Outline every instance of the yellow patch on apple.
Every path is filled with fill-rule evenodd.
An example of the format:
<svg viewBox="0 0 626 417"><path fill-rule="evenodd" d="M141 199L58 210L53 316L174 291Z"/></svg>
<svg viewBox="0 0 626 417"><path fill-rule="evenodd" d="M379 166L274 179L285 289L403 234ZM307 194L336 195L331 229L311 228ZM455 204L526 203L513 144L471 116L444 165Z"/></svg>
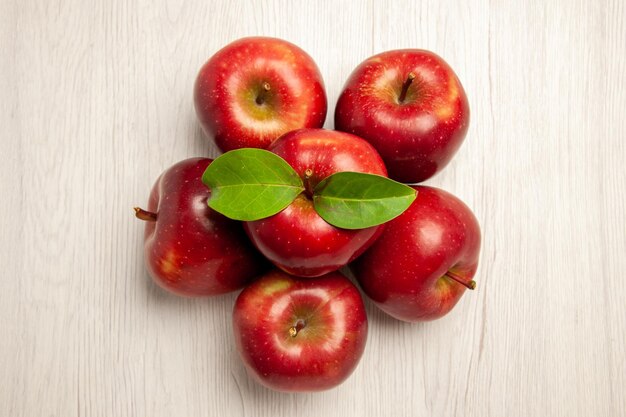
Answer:
<svg viewBox="0 0 626 417"><path fill-rule="evenodd" d="M263 288L263 294L269 296L277 292L282 291L288 288L292 285L292 282L288 280L278 280Z"/></svg>

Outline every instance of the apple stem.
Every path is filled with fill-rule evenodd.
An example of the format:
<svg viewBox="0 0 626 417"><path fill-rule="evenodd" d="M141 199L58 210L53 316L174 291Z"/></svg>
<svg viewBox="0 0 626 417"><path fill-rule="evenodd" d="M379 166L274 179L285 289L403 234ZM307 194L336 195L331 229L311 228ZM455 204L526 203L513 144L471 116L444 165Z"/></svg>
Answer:
<svg viewBox="0 0 626 417"><path fill-rule="evenodd" d="M145 221L156 221L157 219L157 214L155 213L144 210L138 207L134 207L135 212L135 216L139 219Z"/></svg>
<svg viewBox="0 0 626 417"><path fill-rule="evenodd" d="M313 175L313 171L311 168L307 168L304 172L304 184L306 191L309 196L313 196L313 191L310 182L310 180Z"/></svg>
<svg viewBox="0 0 626 417"><path fill-rule="evenodd" d="M470 282L465 281L464 278L450 271L449 271L444 275L451 279L471 290L474 290L476 287L476 282L473 280L468 281Z"/></svg>
<svg viewBox="0 0 626 417"><path fill-rule="evenodd" d="M263 88L258 95L255 100L257 105L262 105L265 101L266 95L271 89L271 85L267 82L263 82L262 87Z"/></svg>
<svg viewBox="0 0 626 417"><path fill-rule="evenodd" d="M305 321L300 319L296 322L295 326L290 327L289 329L289 333L291 337L296 337L299 331L303 329L306 325Z"/></svg>
<svg viewBox="0 0 626 417"><path fill-rule="evenodd" d="M409 72L405 81L402 86L402 89L400 95L398 99L399 103L403 103L406 98L407 93L409 87L415 78L416 76L413 72Z"/></svg>

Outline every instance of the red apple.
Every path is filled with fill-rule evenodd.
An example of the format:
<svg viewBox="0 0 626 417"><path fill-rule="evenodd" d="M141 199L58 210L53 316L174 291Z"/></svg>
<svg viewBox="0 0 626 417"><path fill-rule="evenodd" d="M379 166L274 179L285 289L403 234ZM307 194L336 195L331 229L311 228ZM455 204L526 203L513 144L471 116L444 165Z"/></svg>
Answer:
<svg viewBox="0 0 626 417"><path fill-rule="evenodd" d="M347 171L369 173L386 176L386 171L383 161L373 147L362 139L350 134L320 129L302 129L285 134L274 142L268 149L283 158L301 177L307 190L299 195L287 208L275 215L264 219L244 223L244 228L255 245L271 262L288 273L300 276L319 276L338 269L356 258L377 238L382 229L383 225L356 230L343 229L330 225L315 211L311 195L316 185L325 178L337 172Z"/></svg>
<svg viewBox="0 0 626 417"><path fill-rule="evenodd" d="M405 212L387 224L386 230L371 248L352 265L355 275L366 294L385 312L398 319L411 322L436 319L448 313L456 304L467 288L474 289L475 283L472 279L477 269L481 238L479 225L474 215L464 203L449 193L435 188L420 186L415 188L418 192L417 198Z"/></svg>
<svg viewBox="0 0 626 417"><path fill-rule="evenodd" d="M331 388L343 382L355 369L363 353L367 337L367 317L359 291L350 281L337 271L313 280L292 277L280 271L272 271L242 291L236 301L233 314L233 328L237 348L249 372L262 384L273 389L283 391L317 391Z"/></svg>
<svg viewBox="0 0 626 417"><path fill-rule="evenodd" d="M326 116L327 102L321 75L316 65L310 56L297 46L281 39L262 37L251 37L237 40L223 48L210 58L197 75L194 91L195 108L204 132L213 138L220 149L226 151L245 147L266 148L274 139L291 130L308 127L313 128L322 127Z"/></svg>
<svg viewBox="0 0 626 417"><path fill-rule="evenodd" d="M469 106L463 87L454 72L443 59L429 51L412 49L385 52L374 56L361 63L350 76L338 101L335 113L335 129L355 134L369 141L380 153L388 169L390 178L407 183L421 182L431 177L445 166L460 147L468 129L469 119Z"/></svg>
<svg viewBox="0 0 626 417"><path fill-rule="evenodd" d="M147 210L135 208L137 217L147 221L145 229L145 264L154 281L163 288L179 295L192 296L201 296L221 294L241 288L266 269L267 263L249 242L240 223L227 218L209 208L206 203L211 191L201 182L202 174L212 161L206 158L191 158L177 163L164 172L157 180L151 192Z"/></svg>

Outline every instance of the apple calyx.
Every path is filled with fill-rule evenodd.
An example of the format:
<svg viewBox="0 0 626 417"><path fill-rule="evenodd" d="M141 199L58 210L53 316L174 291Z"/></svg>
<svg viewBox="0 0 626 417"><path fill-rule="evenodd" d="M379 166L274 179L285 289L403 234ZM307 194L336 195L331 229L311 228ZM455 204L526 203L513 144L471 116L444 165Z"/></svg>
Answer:
<svg viewBox="0 0 626 417"><path fill-rule="evenodd" d="M289 333L292 338L295 338L300 331L301 330L306 326L306 322L302 319L298 319L295 324L295 325L289 328Z"/></svg>
<svg viewBox="0 0 626 417"><path fill-rule="evenodd" d="M411 85L416 76L413 72L409 72L406 79L403 84L402 87L398 100L399 103L401 104L405 101L409 86Z"/></svg>
<svg viewBox="0 0 626 417"><path fill-rule="evenodd" d="M157 220L157 215L156 213L145 210L142 209L138 207L134 207L135 213L136 218L137 218L144 221L149 221L153 222Z"/></svg>
<svg viewBox="0 0 626 417"><path fill-rule="evenodd" d="M474 290L476 287L476 283L473 279L468 282L462 277L450 271L448 271L443 275L464 286L470 290Z"/></svg>
<svg viewBox="0 0 626 417"><path fill-rule="evenodd" d="M255 101L257 105L261 106L262 105L263 105L266 100L267 93L271 90L271 85L267 82L263 82L262 87L262 89L257 96Z"/></svg>

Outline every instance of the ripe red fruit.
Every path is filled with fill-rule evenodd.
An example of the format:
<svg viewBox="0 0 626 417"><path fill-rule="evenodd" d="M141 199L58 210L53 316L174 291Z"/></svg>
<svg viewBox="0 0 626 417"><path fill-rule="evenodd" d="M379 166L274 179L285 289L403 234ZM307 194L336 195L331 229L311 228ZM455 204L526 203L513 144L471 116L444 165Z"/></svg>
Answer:
<svg viewBox="0 0 626 417"><path fill-rule="evenodd" d="M386 171L383 161L373 147L362 139L350 134L320 129L302 129L288 133L275 141L268 149L285 159L304 181L306 191L301 194L284 210L268 218L244 223L245 230L257 248L274 264L285 271L298 276L319 276L338 269L353 260L375 241L382 230L383 225L356 230L342 229L331 225L321 218L315 210L311 196L316 185L325 178L337 172L347 171L369 173L386 176Z"/></svg>
<svg viewBox="0 0 626 417"><path fill-rule="evenodd" d="M388 223L385 231L372 247L352 264L353 271L365 293L385 312L398 319L411 322L436 319L448 313L456 304L467 288L474 289L475 283L472 279L477 269L481 238L479 224L470 209L461 201L451 194L436 188L419 186L414 188L418 191L417 198L405 212Z"/></svg>
<svg viewBox="0 0 626 417"><path fill-rule="evenodd" d="M213 55L201 69L195 82L194 93L195 109L204 132L213 138L220 149L226 151L245 147L266 148L274 139L291 130L308 127L313 128L322 127L326 116L327 102L321 75L316 65L310 56L297 46L281 39L262 37L250 37L234 41Z"/></svg>
<svg viewBox="0 0 626 417"><path fill-rule="evenodd" d="M233 314L233 329L237 348L250 374L263 385L276 390L287 391L318 391L335 387L345 380L355 369L363 353L367 337L367 319L364 306L358 289L346 278L337 271L313 280L292 277L280 271L272 271L242 291L235 304Z"/></svg>
<svg viewBox="0 0 626 417"><path fill-rule="evenodd" d="M209 208L206 203L211 191L201 183L201 176L212 160L205 158L191 158L177 163L164 172L157 180L151 191L147 211L137 208L137 217L146 220L145 233L145 261L148 271L155 282L163 288L179 295L192 296L204 296L221 294L241 288L266 269L267 263L249 242L240 223L227 218Z"/></svg>
<svg viewBox="0 0 626 417"><path fill-rule="evenodd" d="M414 49L405 49L385 52L371 57L359 65L350 76L339 98L335 112L335 129L355 134L367 140L378 150L386 164L390 178L407 183L421 182L431 177L446 165L461 145L469 126L469 105L463 87L454 72L442 58L429 51Z"/></svg>

